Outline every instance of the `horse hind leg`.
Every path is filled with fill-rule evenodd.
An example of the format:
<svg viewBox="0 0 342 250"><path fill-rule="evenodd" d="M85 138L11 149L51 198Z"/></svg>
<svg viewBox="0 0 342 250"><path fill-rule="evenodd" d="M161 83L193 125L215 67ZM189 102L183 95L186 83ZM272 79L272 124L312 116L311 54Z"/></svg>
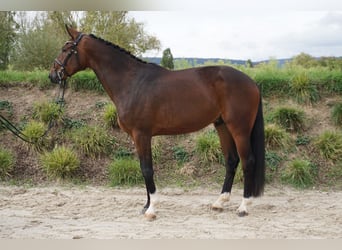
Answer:
<svg viewBox="0 0 342 250"><path fill-rule="evenodd" d="M254 156L251 149L249 137L243 136L242 137L238 137L236 141L237 147L237 149L241 158L244 178L244 189L242 201L238 209L237 210L239 216L244 216L248 215L248 210L247 205L251 204L251 199L253 188L253 183L254 163L255 161Z"/></svg>
<svg viewBox="0 0 342 250"><path fill-rule="evenodd" d="M239 158L234 141L226 125L221 117L214 123L215 127L219 136L222 151L224 155L226 172L224 182L221 193L219 197L212 205L212 209L218 211L222 211L225 203L229 201L234 178L235 177L236 169L239 163Z"/></svg>

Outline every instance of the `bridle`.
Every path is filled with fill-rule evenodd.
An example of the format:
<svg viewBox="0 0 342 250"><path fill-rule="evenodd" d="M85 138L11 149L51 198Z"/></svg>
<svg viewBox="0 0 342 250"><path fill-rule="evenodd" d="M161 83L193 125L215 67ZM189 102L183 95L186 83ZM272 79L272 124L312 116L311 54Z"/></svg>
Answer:
<svg viewBox="0 0 342 250"><path fill-rule="evenodd" d="M54 61L56 63L60 66L60 69L57 71L56 69L56 73L57 75L59 80L59 84L62 84L64 76L70 77L72 75L68 74L68 73L65 68L67 64L67 63L73 54L77 55L78 54L77 47L78 44L84 35L83 33L80 33L76 39L75 41L67 41L64 46L67 44L72 43L71 49L69 51L63 62L62 62L56 58Z"/></svg>

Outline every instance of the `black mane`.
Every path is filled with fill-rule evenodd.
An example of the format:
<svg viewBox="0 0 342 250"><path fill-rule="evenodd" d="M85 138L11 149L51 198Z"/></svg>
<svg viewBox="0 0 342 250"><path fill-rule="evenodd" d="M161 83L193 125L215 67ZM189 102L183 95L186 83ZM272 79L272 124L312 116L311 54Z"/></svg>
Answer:
<svg viewBox="0 0 342 250"><path fill-rule="evenodd" d="M89 35L89 36L102 42L109 46L113 47L115 49L120 50L118 51L122 52L127 55L139 62L146 64L148 64L149 63L135 56L125 49L119 46L114 44L111 42L107 41L92 34Z"/></svg>

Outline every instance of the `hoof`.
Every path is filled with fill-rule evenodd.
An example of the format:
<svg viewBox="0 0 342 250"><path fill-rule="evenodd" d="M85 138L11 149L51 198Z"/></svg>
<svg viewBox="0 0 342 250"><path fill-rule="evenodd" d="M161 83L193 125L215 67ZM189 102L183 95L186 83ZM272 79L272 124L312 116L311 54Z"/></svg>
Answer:
<svg viewBox="0 0 342 250"><path fill-rule="evenodd" d="M244 211L239 211L238 214L239 217L244 217L248 215L248 212Z"/></svg>
<svg viewBox="0 0 342 250"><path fill-rule="evenodd" d="M156 215L155 214L147 213L149 214L145 213L144 216L148 221L152 221L156 219Z"/></svg>
<svg viewBox="0 0 342 250"><path fill-rule="evenodd" d="M145 214L147 210L147 208L144 208L142 209L140 214L142 215L146 215Z"/></svg>

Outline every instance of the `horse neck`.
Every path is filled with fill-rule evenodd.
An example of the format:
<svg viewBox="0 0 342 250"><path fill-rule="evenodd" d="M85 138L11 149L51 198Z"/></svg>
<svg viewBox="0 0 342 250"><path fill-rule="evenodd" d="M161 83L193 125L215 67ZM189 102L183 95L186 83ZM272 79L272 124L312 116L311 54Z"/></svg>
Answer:
<svg viewBox="0 0 342 250"><path fill-rule="evenodd" d="M120 96L128 91L137 74L147 66L147 64L142 62L118 48L93 39L93 43L86 47L87 63L87 67L91 68L95 73L106 91L116 105L120 102Z"/></svg>

